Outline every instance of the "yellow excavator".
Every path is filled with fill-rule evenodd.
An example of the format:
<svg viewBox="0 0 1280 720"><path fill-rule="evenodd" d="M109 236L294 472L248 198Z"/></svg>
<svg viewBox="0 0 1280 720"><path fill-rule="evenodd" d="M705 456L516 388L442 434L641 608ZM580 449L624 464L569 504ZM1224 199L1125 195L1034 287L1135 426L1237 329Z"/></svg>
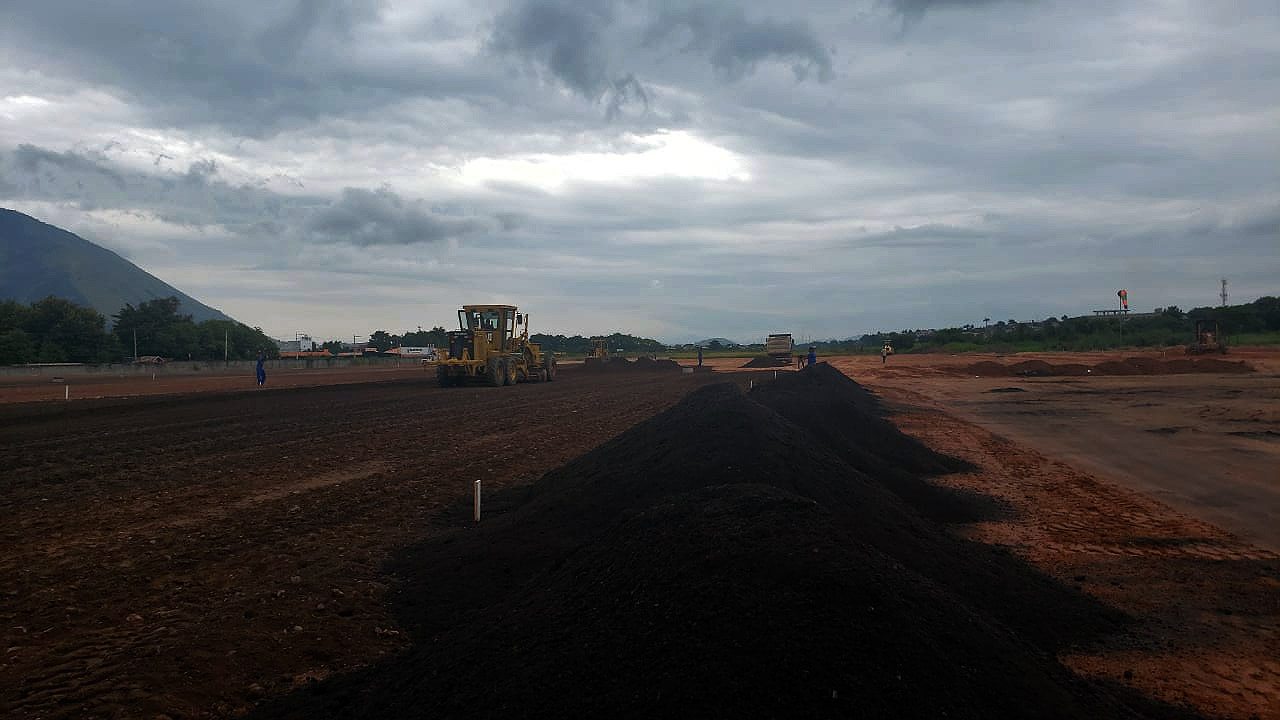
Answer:
<svg viewBox="0 0 1280 720"><path fill-rule="evenodd" d="M530 342L528 338L529 316L518 312L514 305L465 305L459 312L459 329L448 332L448 346L441 358L426 366L435 368L439 385L445 387L481 382L492 386L505 386L523 382L550 382L556 378L556 361L553 354L543 351L538 343Z"/></svg>

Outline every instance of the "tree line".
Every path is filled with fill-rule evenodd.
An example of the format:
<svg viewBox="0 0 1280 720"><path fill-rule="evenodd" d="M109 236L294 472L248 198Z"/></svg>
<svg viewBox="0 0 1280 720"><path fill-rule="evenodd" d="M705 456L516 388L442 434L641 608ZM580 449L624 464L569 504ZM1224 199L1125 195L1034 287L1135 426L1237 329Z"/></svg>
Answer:
<svg viewBox="0 0 1280 720"><path fill-rule="evenodd" d="M95 310L58 297L50 296L29 305L10 300L0 301L0 364L51 363L65 362L84 363L127 362L138 356L156 356L172 359L211 361L253 359L260 355L270 358L278 357L277 343L258 329L228 320L207 320L196 324L191 316L178 313L180 302L176 297L159 298L137 305L127 304L113 317L114 325L108 330L105 316Z"/></svg>
<svg viewBox="0 0 1280 720"><path fill-rule="evenodd" d="M1266 334L1280 333L1280 297L1265 296L1251 303L1225 306L1206 306L1184 311L1176 306L1158 308L1152 313L1129 317L1108 316L1050 317L1040 321L1020 322L1012 319L933 330L907 330L867 334L846 340L809 343L830 353L857 352L876 352L887 341L899 352L959 352L972 350L1025 351L1083 351L1125 347L1167 347L1193 343L1196 322L1215 324L1229 343L1233 338L1246 341L1267 340ZM1280 341L1279 335L1269 341Z"/></svg>
<svg viewBox="0 0 1280 720"><path fill-rule="evenodd" d="M447 347L447 330L438 326L427 330L412 331L401 334L391 334L379 329L369 336L369 344L380 352L384 352L393 347L420 347L433 346L440 348ZM579 335L567 335L531 334L529 340L539 344L544 351L573 355L590 353L592 348L592 338ZM667 348L661 341L619 333L614 333L603 337L611 351L622 350L626 352L659 352ZM325 342L321 347L335 353L342 349L343 343L339 341Z"/></svg>

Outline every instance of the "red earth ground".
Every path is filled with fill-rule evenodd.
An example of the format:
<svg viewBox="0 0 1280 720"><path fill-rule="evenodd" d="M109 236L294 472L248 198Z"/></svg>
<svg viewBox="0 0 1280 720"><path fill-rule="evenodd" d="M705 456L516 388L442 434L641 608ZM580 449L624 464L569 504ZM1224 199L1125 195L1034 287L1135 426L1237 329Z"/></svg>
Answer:
<svg viewBox="0 0 1280 720"><path fill-rule="evenodd" d="M384 603L389 581L380 568L396 549L468 525L473 479L492 489L524 485L659 411L700 385L725 379L725 374L580 374L568 367L557 383L509 388L439 389L416 370L345 371L339 376L275 373L268 389L240 391L247 378L182 378L162 387L110 382L87 394L208 393L0 405L0 458L7 470L0 500L0 612L5 655L0 660L0 713L15 717L203 717L237 713L316 678L367 665L409 643ZM858 357L834 363L891 401L898 426L938 450L973 462L978 469L934 481L997 496L1018 509L1009 518L953 528L965 537L1008 547L1049 573L1140 619L1136 628L1087 653L1060 658L1082 674L1116 680L1158 698L1222 717L1280 717L1280 562L1275 554L1163 503L984 429L977 413L960 419L933 383L959 382L945 367L975 361L942 356L920 361L894 356L892 370ZM1275 368L1273 355L1256 358L1263 381ZM758 372L733 376L741 386L768 377ZM726 370L745 360L709 362Z"/></svg>

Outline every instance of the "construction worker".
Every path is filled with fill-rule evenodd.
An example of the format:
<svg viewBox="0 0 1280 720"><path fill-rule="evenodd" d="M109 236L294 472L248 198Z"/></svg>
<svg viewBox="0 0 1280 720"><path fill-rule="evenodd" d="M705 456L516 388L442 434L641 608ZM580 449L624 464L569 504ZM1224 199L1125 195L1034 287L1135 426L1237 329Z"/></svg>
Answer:
<svg viewBox="0 0 1280 720"><path fill-rule="evenodd" d="M816 363L816 349L813 345L809 349L807 357L807 365L811 366Z"/></svg>
<svg viewBox="0 0 1280 720"><path fill-rule="evenodd" d="M261 354L257 361L256 369L257 385L261 387L265 385L266 377L266 373L264 365L265 359Z"/></svg>
<svg viewBox="0 0 1280 720"><path fill-rule="evenodd" d="M697 349L697 363L700 368L703 364L703 348L699 345Z"/></svg>
<svg viewBox="0 0 1280 720"><path fill-rule="evenodd" d="M889 353L889 347L890 346L886 345L881 349L882 365L887 364L887 356Z"/></svg>

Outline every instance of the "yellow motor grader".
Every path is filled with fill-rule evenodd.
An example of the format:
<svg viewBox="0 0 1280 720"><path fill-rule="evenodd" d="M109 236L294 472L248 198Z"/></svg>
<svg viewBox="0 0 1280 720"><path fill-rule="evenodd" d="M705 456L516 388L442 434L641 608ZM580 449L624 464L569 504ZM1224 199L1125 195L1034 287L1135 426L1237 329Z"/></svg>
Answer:
<svg viewBox="0 0 1280 720"><path fill-rule="evenodd" d="M584 362L589 365L594 363L609 362L612 356L607 346L607 340L604 338L594 338L591 340L592 346L592 352L584 358Z"/></svg>
<svg viewBox="0 0 1280 720"><path fill-rule="evenodd" d="M443 387L475 383L482 383L494 386L514 385L519 382L553 381L557 373L554 354L543 352L539 344L528 341L529 315L518 313L516 305L465 305L459 312L459 330L448 331L448 345L441 358L426 366L436 368L438 382Z"/></svg>

